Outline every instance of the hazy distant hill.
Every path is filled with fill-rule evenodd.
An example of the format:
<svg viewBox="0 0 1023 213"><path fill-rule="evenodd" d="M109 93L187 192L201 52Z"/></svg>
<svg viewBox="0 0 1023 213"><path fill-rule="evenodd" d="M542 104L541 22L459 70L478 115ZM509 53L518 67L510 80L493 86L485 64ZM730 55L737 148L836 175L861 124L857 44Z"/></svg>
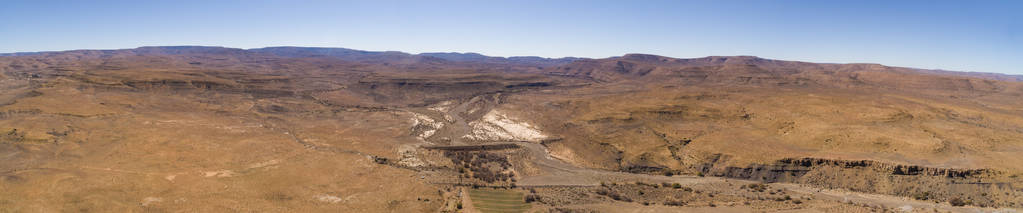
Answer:
<svg viewBox="0 0 1023 213"><path fill-rule="evenodd" d="M442 59L447 61L496 64L509 64L543 66L555 66L565 64L582 58L562 58L554 59L531 56L523 57L510 57L508 58L487 56L475 53L432 53L412 54L394 51L388 51L382 52L357 50L342 48L291 47L266 47L268 48L250 49L252 51L277 55L287 57L334 57L344 60L369 62L392 63L411 63L428 61Z"/></svg>

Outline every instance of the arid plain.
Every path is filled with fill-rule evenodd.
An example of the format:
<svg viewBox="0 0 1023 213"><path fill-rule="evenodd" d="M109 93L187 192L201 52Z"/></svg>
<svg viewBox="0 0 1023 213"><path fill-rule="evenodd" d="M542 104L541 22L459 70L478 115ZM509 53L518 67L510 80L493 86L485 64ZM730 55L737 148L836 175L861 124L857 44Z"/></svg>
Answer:
<svg viewBox="0 0 1023 213"><path fill-rule="evenodd" d="M276 47L256 49L184 46L10 54L0 59L0 212L651 212L869 212L892 211L934 212L1017 211L1023 202L1023 76L914 69L871 64L821 64L738 56L683 59L637 54L602 59L518 57L490 57L476 54L375 52L335 48Z"/></svg>

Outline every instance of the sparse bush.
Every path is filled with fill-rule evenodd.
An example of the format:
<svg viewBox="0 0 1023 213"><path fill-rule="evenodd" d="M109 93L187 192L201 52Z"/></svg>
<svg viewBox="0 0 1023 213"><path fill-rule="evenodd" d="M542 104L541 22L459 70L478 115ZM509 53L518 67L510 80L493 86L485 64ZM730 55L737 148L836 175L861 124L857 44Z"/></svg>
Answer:
<svg viewBox="0 0 1023 213"><path fill-rule="evenodd" d="M636 185L644 186L648 186L656 188L660 186L659 185L655 183L647 183L638 181L637 180Z"/></svg>
<svg viewBox="0 0 1023 213"><path fill-rule="evenodd" d="M466 176L478 179L490 183L498 181L509 181L513 175L512 173L506 173L503 171L508 169L511 165L506 156L499 154L484 152L461 152L449 151L444 153L453 163L462 167L459 171L460 173L471 174ZM486 166L489 164L491 165L495 164L499 167L490 168L491 166ZM385 158L383 163L387 163Z"/></svg>
<svg viewBox="0 0 1023 213"><path fill-rule="evenodd" d="M633 201L632 199L621 195L613 191L611 191L608 196L613 199L615 200L627 202L631 202Z"/></svg>
<svg viewBox="0 0 1023 213"><path fill-rule="evenodd" d="M948 201L950 205L955 206L964 206L969 204L971 202L967 201L964 201L963 199L956 197L957 198L953 198Z"/></svg>
<svg viewBox="0 0 1023 213"><path fill-rule="evenodd" d="M527 203L531 203L540 200L540 196L539 195L531 194L529 195L527 195L524 197L524 201Z"/></svg>
<svg viewBox="0 0 1023 213"><path fill-rule="evenodd" d="M602 188L595 191L596 194L606 196L614 200L629 202L632 202L633 200L629 198L622 195L615 191Z"/></svg>
<svg viewBox="0 0 1023 213"><path fill-rule="evenodd" d="M672 200L664 202L664 205L671 206L685 206L687 203L683 201L677 200Z"/></svg>
<svg viewBox="0 0 1023 213"><path fill-rule="evenodd" d="M913 198L917 200L926 200L930 199L930 193L928 192L922 192L913 195Z"/></svg>
<svg viewBox="0 0 1023 213"><path fill-rule="evenodd" d="M763 192L767 190L768 189L768 185L760 183L753 183L755 184L751 184L747 185L747 189L748 188L752 191Z"/></svg>
<svg viewBox="0 0 1023 213"><path fill-rule="evenodd" d="M671 186L672 188L677 189L682 188L681 184L677 183L673 183Z"/></svg>
<svg viewBox="0 0 1023 213"><path fill-rule="evenodd" d="M373 157L374 162L378 164L386 164L388 163L388 159L387 158L379 157Z"/></svg>

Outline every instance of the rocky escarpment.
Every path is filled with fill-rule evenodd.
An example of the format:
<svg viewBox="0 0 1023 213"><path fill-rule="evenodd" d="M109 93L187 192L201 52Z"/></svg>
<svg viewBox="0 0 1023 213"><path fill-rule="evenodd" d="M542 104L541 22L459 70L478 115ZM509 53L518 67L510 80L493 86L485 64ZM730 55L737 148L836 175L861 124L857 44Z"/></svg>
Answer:
<svg viewBox="0 0 1023 213"><path fill-rule="evenodd" d="M889 173L893 175L919 175L938 176L962 178L968 178L997 172L985 169L942 168L918 166L919 165L906 165L866 160L842 160L811 158L789 158L777 161L780 163L802 167L827 166L836 166L844 168L850 168L865 167L873 169L883 173Z"/></svg>
<svg viewBox="0 0 1023 213"><path fill-rule="evenodd" d="M505 76L472 74L468 76L457 77L438 75L408 76L372 75L358 80L351 89L367 95L374 101L391 105L422 105L447 100L470 98L477 95L504 92L513 92L532 89L552 87L561 84L557 81L546 77L533 75L519 75Z"/></svg>
<svg viewBox="0 0 1023 213"><path fill-rule="evenodd" d="M768 164L756 164L743 167L729 166L718 166L713 162L696 167L699 173L715 176L770 182L778 182L807 184L824 188L846 189L855 191L912 197L921 200L932 200L938 202L944 202L954 199L966 200L973 205L981 206L1018 207L1023 205L1023 191L1018 187L1021 182L1018 178L1006 175L1002 172L988 169L946 168L909 165L868 160L847 160L812 158L787 158ZM719 158L714 162L724 162Z"/></svg>

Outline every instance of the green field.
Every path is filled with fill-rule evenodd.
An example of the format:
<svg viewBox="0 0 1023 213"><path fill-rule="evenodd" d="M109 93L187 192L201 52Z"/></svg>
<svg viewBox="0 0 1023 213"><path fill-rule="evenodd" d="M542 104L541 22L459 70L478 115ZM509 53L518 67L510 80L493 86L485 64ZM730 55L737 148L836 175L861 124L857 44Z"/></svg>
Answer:
<svg viewBox="0 0 1023 213"><path fill-rule="evenodd" d="M524 202L524 198L522 193L517 191L509 190L483 189L470 189L469 193L473 206L482 212L513 213L524 212L529 209L530 209L531 205Z"/></svg>

